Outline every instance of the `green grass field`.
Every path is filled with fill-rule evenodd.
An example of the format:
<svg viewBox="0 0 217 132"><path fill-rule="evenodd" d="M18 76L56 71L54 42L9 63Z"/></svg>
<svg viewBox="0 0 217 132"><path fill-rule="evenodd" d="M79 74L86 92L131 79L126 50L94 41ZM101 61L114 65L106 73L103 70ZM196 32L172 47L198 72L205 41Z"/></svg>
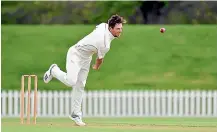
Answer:
<svg viewBox="0 0 217 132"><path fill-rule="evenodd" d="M120 131L127 132L216 132L217 130L217 118L84 118L84 122L85 120L87 124L87 126L83 127L75 126L75 125L71 120L63 118L64 119L38 119L38 121L36 125L22 125L19 123L19 119L4 119L3 117L2 122L2 132L10 132L14 131L19 132L36 132L40 131L43 132L74 132L72 131L81 132L86 132L84 131L93 132L122 132Z"/></svg>
<svg viewBox="0 0 217 132"><path fill-rule="evenodd" d="M86 90L97 90L120 89L118 90L137 89L217 89L217 36L216 25L181 25L165 26L167 32L162 35L159 31L160 26L125 25L123 34L121 38L113 41L111 49L107 55L100 71L90 71L87 82ZM61 69L65 71L65 65L66 53L69 47L73 45L88 33L94 29L94 25L87 25L65 26L58 25L48 26L24 26L2 25L2 89L20 89L20 80L22 74L37 74L39 77L39 82L38 86L39 90L69 90L72 88L68 88L58 81L55 80L48 84L43 83L42 78L44 73L52 63L57 63Z"/></svg>

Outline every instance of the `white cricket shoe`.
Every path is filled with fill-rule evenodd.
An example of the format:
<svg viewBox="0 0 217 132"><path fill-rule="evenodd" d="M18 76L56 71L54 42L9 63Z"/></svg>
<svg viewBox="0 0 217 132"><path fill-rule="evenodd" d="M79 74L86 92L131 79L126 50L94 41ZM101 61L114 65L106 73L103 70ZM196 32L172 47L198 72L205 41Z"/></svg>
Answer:
<svg viewBox="0 0 217 132"><path fill-rule="evenodd" d="M69 118L74 121L76 125L81 126L85 126L86 124L82 121L81 117L80 117L77 115L70 115Z"/></svg>
<svg viewBox="0 0 217 132"><path fill-rule="evenodd" d="M53 64L49 67L48 71L45 72L43 79L45 83L47 83L51 81L53 77L52 72L51 72L54 67L58 65L57 64Z"/></svg>

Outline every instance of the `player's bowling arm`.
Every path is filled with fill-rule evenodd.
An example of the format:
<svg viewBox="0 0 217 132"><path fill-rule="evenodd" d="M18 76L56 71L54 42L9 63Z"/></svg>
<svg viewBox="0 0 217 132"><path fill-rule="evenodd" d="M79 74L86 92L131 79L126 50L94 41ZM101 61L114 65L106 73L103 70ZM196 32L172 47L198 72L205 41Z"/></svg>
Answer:
<svg viewBox="0 0 217 132"><path fill-rule="evenodd" d="M103 58L99 59L100 58L97 58L95 64L93 65L93 69L96 70L98 70L103 61Z"/></svg>

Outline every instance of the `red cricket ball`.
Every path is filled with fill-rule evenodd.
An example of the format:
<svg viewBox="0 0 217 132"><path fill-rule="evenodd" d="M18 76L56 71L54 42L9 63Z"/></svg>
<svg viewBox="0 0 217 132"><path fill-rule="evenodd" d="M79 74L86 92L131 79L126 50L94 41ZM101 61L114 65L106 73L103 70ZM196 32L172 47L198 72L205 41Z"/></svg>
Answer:
<svg viewBox="0 0 217 132"><path fill-rule="evenodd" d="M160 32L163 33L167 30L164 28L160 28Z"/></svg>

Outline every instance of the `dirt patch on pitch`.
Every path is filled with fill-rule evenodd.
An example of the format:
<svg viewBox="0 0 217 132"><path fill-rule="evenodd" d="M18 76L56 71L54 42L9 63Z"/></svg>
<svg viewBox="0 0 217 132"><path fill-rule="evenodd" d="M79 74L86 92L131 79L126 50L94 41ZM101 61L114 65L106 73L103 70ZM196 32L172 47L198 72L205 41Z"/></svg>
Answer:
<svg viewBox="0 0 217 132"><path fill-rule="evenodd" d="M178 126L172 125L157 125L153 124L153 125L133 124L97 124L92 123L88 124L88 127L101 128L108 128L125 129L130 129L135 130L133 129L148 130L175 130L173 131L177 130L181 130L185 131L188 130L188 131L192 130L200 132L203 132L208 130L210 132L216 132L217 128L217 127L210 127L212 126L208 127L194 126L180 126L176 125Z"/></svg>
<svg viewBox="0 0 217 132"><path fill-rule="evenodd" d="M175 130L184 131L191 131L191 130L199 132L209 131L210 132L216 132L217 128L217 126L190 126L172 125L166 125L148 124L150 125L142 124L119 124L113 123L115 124L108 123L110 124L102 123L88 123L87 126L83 126L83 127L88 128L106 128L121 129L125 130L128 129L135 130L133 129L146 130L172 130L177 131ZM22 124L14 122L2 122L2 126L21 126L19 125L27 126L31 126L48 127L60 127L64 128L68 127L71 128L79 127L81 126L77 126L73 123L68 123L61 122L63 123L42 122L35 124Z"/></svg>

